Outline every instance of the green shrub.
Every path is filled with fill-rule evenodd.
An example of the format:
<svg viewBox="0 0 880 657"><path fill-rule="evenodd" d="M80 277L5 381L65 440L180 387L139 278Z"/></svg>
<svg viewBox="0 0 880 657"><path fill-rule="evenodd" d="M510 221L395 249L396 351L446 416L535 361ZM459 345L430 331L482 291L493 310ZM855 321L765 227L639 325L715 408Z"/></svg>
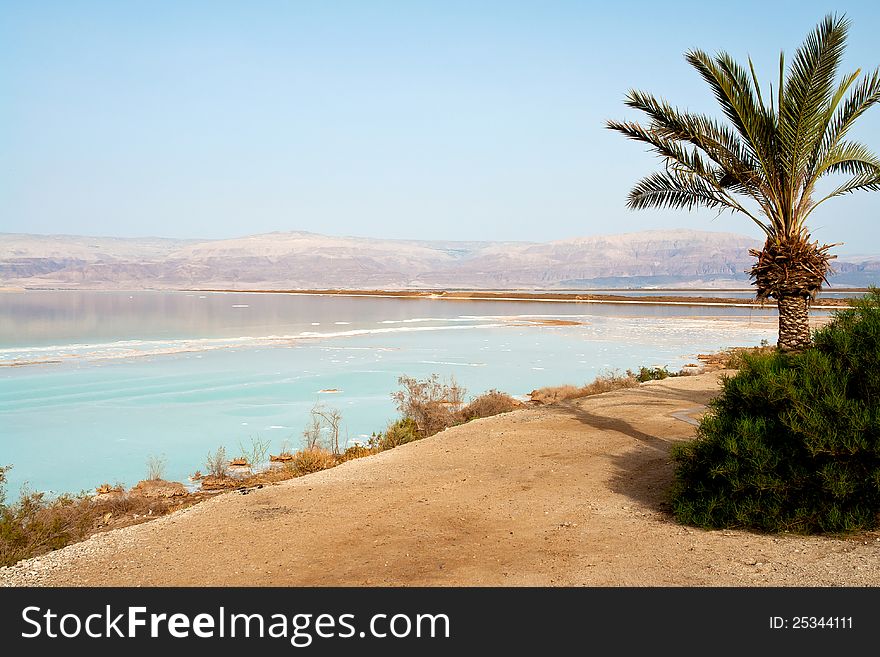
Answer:
<svg viewBox="0 0 880 657"><path fill-rule="evenodd" d="M65 495L51 500L39 492L23 492L16 504L0 505L0 566L12 565L18 561L64 547L87 536L93 525L96 516L93 506L85 495Z"/></svg>
<svg viewBox="0 0 880 657"><path fill-rule="evenodd" d="M743 354L740 373L723 381L722 394L711 403L711 411L700 423L697 440L673 449L676 472L671 497L674 514L681 522L706 527L747 527L766 531L837 532L876 528L880 511L880 291L873 289L866 297L836 315L832 322L815 333L814 346L800 353Z"/></svg>
<svg viewBox="0 0 880 657"><path fill-rule="evenodd" d="M635 373L630 370L627 370L627 376L634 378L639 382L644 382L656 380L662 380L671 376L678 376L678 374L671 372L665 367L655 367L653 368L642 366L639 369L638 373Z"/></svg>
<svg viewBox="0 0 880 657"><path fill-rule="evenodd" d="M391 423L388 427L380 436L379 441L379 450L386 450L417 440L421 437L416 422L410 418L404 418Z"/></svg>

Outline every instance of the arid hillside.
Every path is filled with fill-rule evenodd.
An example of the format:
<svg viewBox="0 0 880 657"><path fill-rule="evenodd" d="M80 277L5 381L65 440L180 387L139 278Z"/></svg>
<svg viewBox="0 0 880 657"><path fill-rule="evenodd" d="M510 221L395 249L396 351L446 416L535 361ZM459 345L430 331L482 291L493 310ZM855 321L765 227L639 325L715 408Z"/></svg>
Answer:
<svg viewBox="0 0 880 657"><path fill-rule="evenodd" d="M747 250L759 243L742 235L687 230L666 230L582 238L545 243L489 242L436 242L333 237L303 232L276 233L221 240L132 239L0 234L0 287L53 287L86 289L199 288L250 289L363 288L403 289L408 288L613 287L668 286L703 287L746 286L748 281L745 272L752 262ZM834 284L861 286L880 281L880 259L863 258L853 262L835 262Z"/></svg>

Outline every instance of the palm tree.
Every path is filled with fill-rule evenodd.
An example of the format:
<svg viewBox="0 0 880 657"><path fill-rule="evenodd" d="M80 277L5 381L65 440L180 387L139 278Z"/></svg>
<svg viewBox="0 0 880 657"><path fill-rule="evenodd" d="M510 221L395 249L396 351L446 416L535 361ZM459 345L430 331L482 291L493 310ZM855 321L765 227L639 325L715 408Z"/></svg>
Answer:
<svg viewBox="0 0 880 657"><path fill-rule="evenodd" d="M766 101L750 58L747 70L722 51L713 58L699 50L686 52L686 58L712 89L727 121L681 110L649 94L631 89L625 104L646 113L651 123L607 121L607 127L648 145L664 160L665 169L640 180L629 193L627 206L632 209L673 207L691 210L701 206L745 215L757 224L767 237L762 250L749 252L758 259L750 271L759 300L776 299L779 312L779 349L797 351L810 345L809 308L829 274L832 245L813 243L805 220L825 201L857 190L880 190L880 159L863 145L844 138L853 124L868 108L880 101L880 69L861 77L861 69L835 80L844 50L849 20L829 14L805 40L786 74L784 54L780 55L777 92L771 86ZM817 182L830 174L843 174L846 178L823 195L817 194Z"/></svg>

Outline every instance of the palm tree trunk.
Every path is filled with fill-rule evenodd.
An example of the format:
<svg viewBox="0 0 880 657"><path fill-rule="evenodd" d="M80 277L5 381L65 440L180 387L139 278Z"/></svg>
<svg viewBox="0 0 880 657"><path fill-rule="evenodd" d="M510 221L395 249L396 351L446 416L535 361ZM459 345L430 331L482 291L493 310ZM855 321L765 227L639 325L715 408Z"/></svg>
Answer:
<svg viewBox="0 0 880 657"><path fill-rule="evenodd" d="M801 296L792 295L792 296L785 295L778 298L777 303L779 315L779 329L778 348L783 351L800 351L810 346L811 342L809 320L809 300Z"/></svg>

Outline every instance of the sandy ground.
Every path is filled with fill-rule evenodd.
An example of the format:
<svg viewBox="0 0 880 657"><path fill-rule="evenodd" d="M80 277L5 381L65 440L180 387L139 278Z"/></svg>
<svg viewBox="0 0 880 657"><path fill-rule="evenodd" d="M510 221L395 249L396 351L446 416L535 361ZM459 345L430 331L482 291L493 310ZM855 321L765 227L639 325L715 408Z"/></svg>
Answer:
<svg viewBox="0 0 880 657"><path fill-rule="evenodd" d="M659 381L558 406L522 410L454 428L431 438L326 471L244 494L231 492L156 521L99 535L81 544L0 571L0 583L8 585L511 585L725 585L880 586L880 532L840 538L756 534L742 531L705 531L678 525L670 517L663 498L671 477L669 445L692 436L695 427L686 420L717 391L717 373Z"/></svg>

